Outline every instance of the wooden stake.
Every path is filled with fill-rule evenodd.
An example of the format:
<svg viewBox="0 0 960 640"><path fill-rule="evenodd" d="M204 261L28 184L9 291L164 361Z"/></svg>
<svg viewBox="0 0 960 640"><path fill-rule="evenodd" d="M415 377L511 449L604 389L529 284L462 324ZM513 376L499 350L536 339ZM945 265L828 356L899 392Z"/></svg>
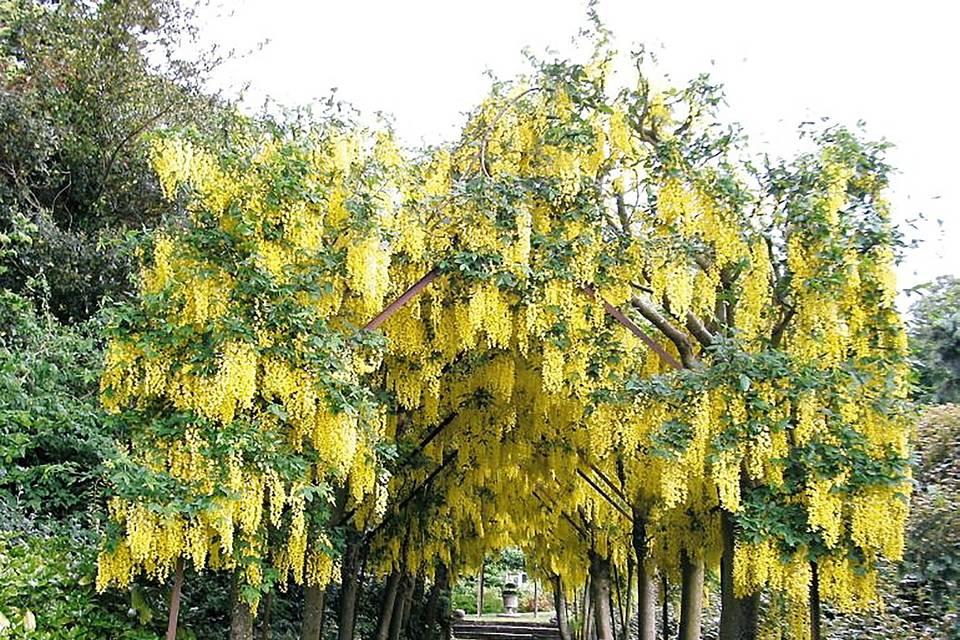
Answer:
<svg viewBox="0 0 960 640"><path fill-rule="evenodd" d="M434 268L413 285L396 300L389 305L374 318L364 326L364 330L373 330L377 328L425 288L435 279L440 275L439 269Z"/></svg>
<svg viewBox="0 0 960 640"><path fill-rule="evenodd" d="M683 368L682 364L664 349L662 345L652 338L641 329L619 309L608 302L604 300L600 299L607 314L614 318L630 331L652 350L667 364L673 368L678 370ZM583 287L583 290L590 299L596 299L596 295L592 286L588 285Z"/></svg>

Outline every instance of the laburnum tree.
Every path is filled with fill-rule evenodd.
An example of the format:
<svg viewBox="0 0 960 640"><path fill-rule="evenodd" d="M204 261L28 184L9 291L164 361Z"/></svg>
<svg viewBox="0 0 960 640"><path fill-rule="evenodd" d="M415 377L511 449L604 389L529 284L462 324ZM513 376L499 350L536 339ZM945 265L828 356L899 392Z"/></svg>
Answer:
<svg viewBox="0 0 960 640"><path fill-rule="evenodd" d="M449 477L442 506L428 518L410 513L427 538L406 546L439 562L479 563L480 540L532 540L534 530L562 536L538 562L574 584L633 553L648 581L657 570L684 584L684 637L697 637L704 565L721 575L724 637L755 636L763 614L765 631L798 637L817 632L821 598L846 611L874 604L877 563L901 556L908 489L905 336L894 306L893 264L898 238L881 192L887 183L883 144L867 143L842 127L806 134L811 150L791 162L756 168L739 161L739 133L716 120L719 90L700 77L683 89L654 90L642 74L634 86L611 95L606 85L609 62L602 54L586 65L543 64L536 75L499 86L468 122L461 144L436 160L449 175L447 189L420 207L425 220L436 220L429 251L441 274L420 297L387 323L387 381L404 413L411 445L432 439L423 452L434 464L407 470L423 482ZM570 565L558 569L559 549L579 549ZM399 262L394 278L407 285L413 278ZM638 535L623 535L627 519Z"/></svg>
<svg viewBox="0 0 960 640"><path fill-rule="evenodd" d="M163 579L181 557L236 571L256 595L265 579L322 582L341 550L341 640L352 637L352 621L342 604L355 596L362 552L369 570L387 580L378 637L395 637L405 614L403 589L422 579L439 594L458 575L478 569L489 550L518 544L561 602L584 584L597 638L613 640L616 624L610 589L636 578L641 638L654 638L655 578L681 584L681 637L700 638L705 573L719 574L722 606L720 638L818 637L821 600L843 611L875 606L877 568L901 557L909 491L906 342L894 304L893 266L899 239L886 203L884 148L838 126L805 133L808 149L791 162L747 163L742 134L719 121L720 89L701 76L680 89L654 84L643 52L631 55L629 80L613 72L616 60L601 32L587 63L537 62L529 76L495 84L488 98L471 113L456 144L401 155L383 133L372 143L353 131L325 130L306 146L245 137L230 151L204 153L176 138L157 143L163 184L186 188L187 217L179 230L160 238L144 272L142 302L120 318L104 378L104 399L135 426L128 460L151 480L118 484L117 533L100 563L103 583L125 583L139 569ZM358 328L375 315L384 340L381 360L368 353L381 342ZM350 531L345 545L331 545L333 524ZM316 494L331 496L322 510L303 505Z"/></svg>
<svg viewBox="0 0 960 640"><path fill-rule="evenodd" d="M366 378L377 366L380 339L361 328L381 307L388 284L386 241L392 223L386 213L395 189L388 170L397 155L390 137L332 121L307 131L289 132L249 126L230 133L230 142L215 155L187 136L156 138L153 159L166 195L182 204L182 216L167 231L156 235L144 259L139 300L115 313L102 381L102 404L120 417L129 436L112 468L111 526L99 564L98 587L128 584L139 572L161 580L174 571L178 590L186 564L198 572L206 567L235 572L234 637L249 637L260 594L289 580L321 589L331 578L337 545L328 523L375 488L383 431L383 410Z"/></svg>

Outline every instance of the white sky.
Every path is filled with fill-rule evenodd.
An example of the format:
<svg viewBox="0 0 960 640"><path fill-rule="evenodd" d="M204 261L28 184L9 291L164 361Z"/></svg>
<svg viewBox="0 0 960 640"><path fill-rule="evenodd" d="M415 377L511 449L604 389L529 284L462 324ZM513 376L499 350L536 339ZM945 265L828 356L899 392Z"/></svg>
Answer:
<svg viewBox="0 0 960 640"><path fill-rule="evenodd" d="M599 11L623 52L639 41L658 54L658 69L679 82L704 71L726 86L728 119L741 122L757 149L789 156L799 122L824 116L851 126L864 119L869 133L897 144L889 157L899 173L893 177L895 217L902 222L926 216L908 236L925 241L898 268L901 287L913 286L942 274L960 274L960 182L954 177L960 144L957 83L960 48L952 2L929 0L907 2L843 0L697 2L692 1L601 0ZM225 88L250 82L249 102L258 106L265 96L291 107L328 96L330 89L368 114L378 110L393 114L397 131L407 142L437 142L454 137L464 112L479 102L489 86L486 69L505 79L526 70L521 50L570 52L572 38L586 23L585 3L579 0L223 0L206 20L202 32L210 40L243 52L268 39L267 45L220 68L215 81Z"/></svg>

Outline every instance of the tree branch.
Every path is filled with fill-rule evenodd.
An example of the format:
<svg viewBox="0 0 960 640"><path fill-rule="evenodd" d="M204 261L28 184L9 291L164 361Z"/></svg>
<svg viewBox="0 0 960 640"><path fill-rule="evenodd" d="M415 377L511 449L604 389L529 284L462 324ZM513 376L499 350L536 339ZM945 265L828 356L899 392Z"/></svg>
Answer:
<svg viewBox="0 0 960 640"><path fill-rule="evenodd" d="M689 369L699 368L700 363L693 351L692 345L687 335L675 327L660 313L640 298L635 297L630 300L632 305L642 316L652 324L671 341L678 350L683 367Z"/></svg>
<svg viewBox="0 0 960 640"><path fill-rule="evenodd" d="M697 315L689 310L686 315L686 328L698 341L704 347L710 347L713 343L714 337Z"/></svg>

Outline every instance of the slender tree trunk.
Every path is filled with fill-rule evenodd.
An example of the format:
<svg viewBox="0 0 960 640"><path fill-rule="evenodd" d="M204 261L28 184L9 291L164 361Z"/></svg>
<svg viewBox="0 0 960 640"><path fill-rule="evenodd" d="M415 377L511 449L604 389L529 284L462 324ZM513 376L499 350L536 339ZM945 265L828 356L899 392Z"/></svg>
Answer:
<svg viewBox="0 0 960 640"><path fill-rule="evenodd" d="M613 617L614 637L619 638L626 626L626 622L620 576L616 564L611 562L612 575L613 579L613 588L611 598L611 608L614 614Z"/></svg>
<svg viewBox="0 0 960 640"><path fill-rule="evenodd" d="M570 629L565 592L559 574L552 577L555 612L561 640L573 640Z"/></svg>
<svg viewBox="0 0 960 640"><path fill-rule="evenodd" d="M681 611L679 635L679 640L700 640L703 601L704 567L704 559L690 558L685 551L681 551L681 570L682 578L681 601Z"/></svg>
<svg viewBox="0 0 960 640"><path fill-rule="evenodd" d="M478 616L483 614L485 590L485 571L486 563L484 558L482 562L479 576L478 597L478 609L477 614Z"/></svg>
<svg viewBox="0 0 960 640"><path fill-rule="evenodd" d="M434 625L440 629L444 638L449 638L451 634L450 619L450 595L449 572L445 564L440 563L437 567L435 574L434 583L431 588L429 600L425 618L428 624Z"/></svg>
<svg viewBox="0 0 960 640"><path fill-rule="evenodd" d="M613 593L614 589L612 587L608 601L608 605L610 612L611 636L612 640L617 640L618 636L618 612ZM616 584L617 580L613 579L613 584Z"/></svg>
<svg viewBox="0 0 960 640"><path fill-rule="evenodd" d="M359 553L356 593L353 620L353 628L355 632L359 606L358 605L360 596L363 592L364 582L366 575L366 564L370 545L362 544Z"/></svg>
<svg viewBox="0 0 960 640"><path fill-rule="evenodd" d="M593 603L596 632L598 640L615 640L611 607L611 580L610 561L591 551L590 556L591 598Z"/></svg>
<svg viewBox="0 0 960 640"><path fill-rule="evenodd" d="M254 640L254 620L252 612L249 606L242 596L239 587L241 579L239 573L234 574L234 583L232 593L232 604L229 640Z"/></svg>
<svg viewBox="0 0 960 640"><path fill-rule="evenodd" d="M174 581L171 593L166 640L175 640L178 626L178 619L181 600L182 588L184 580L184 561L181 556L177 561L174 573Z"/></svg>
<svg viewBox="0 0 960 640"><path fill-rule="evenodd" d="M338 640L353 640L359 582L360 562L360 543L358 533L352 530L347 531L347 543L341 563L341 579L340 604L338 618Z"/></svg>
<svg viewBox="0 0 960 640"><path fill-rule="evenodd" d="M316 585L309 585L305 587L304 610L302 623L301 640L320 640L324 613L324 589Z"/></svg>
<svg viewBox="0 0 960 640"><path fill-rule="evenodd" d="M589 577L587 583L584 588L584 594L582 600L582 615L581 636L582 640L590 640L593 626L593 610L591 597L592 587Z"/></svg>
<svg viewBox="0 0 960 640"><path fill-rule="evenodd" d="M628 555L627 562L626 591L624 615L622 623L621 640L630 640L630 623L633 617L633 601L634 561L632 557Z"/></svg>
<svg viewBox="0 0 960 640"><path fill-rule="evenodd" d="M633 516L633 543L637 566L638 598L638 640L656 640L656 604L657 596L653 573L648 571L645 560L647 553L646 526L645 516L638 509L634 509Z"/></svg>
<svg viewBox="0 0 960 640"><path fill-rule="evenodd" d="M534 617L535 621L537 619L539 612L539 582L535 578L534 583L534 597L533 601Z"/></svg>
<svg viewBox="0 0 960 640"><path fill-rule="evenodd" d="M819 583L818 566L816 562L811 562L811 569L810 598L810 627L811 629L810 640L821 640L822 634L821 613L820 602Z"/></svg>
<svg viewBox="0 0 960 640"><path fill-rule="evenodd" d="M402 574L398 571L394 571L389 576L385 584L381 605L377 629L375 636L376 640L388 640L389 636L391 621L393 617L398 590Z"/></svg>
<svg viewBox="0 0 960 640"><path fill-rule="evenodd" d="M733 569L735 536L733 520L727 512L723 512L721 518L722 523L723 553L721 559L721 605L720 640L756 640L758 627L758 595L753 595L742 598L735 597L733 578Z"/></svg>
<svg viewBox="0 0 960 640"><path fill-rule="evenodd" d="M408 574L403 573L398 583L398 592L395 597L392 616L389 627L389 640L398 640L404 625L409 608L415 586L414 578Z"/></svg>
<svg viewBox="0 0 960 640"><path fill-rule="evenodd" d="M272 588L264 597L262 606L263 614L259 631L260 640L268 640L272 637L271 620L271 616L273 593Z"/></svg>
<svg viewBox="0 0 960 640"><path fill-rule="evenodd" d="M669 585L666 573L663 573L661 577L662 597L662 613L661 617L662 637L665 640L669 637L669 603L668 599L669 593Z"/></svg>
<svg viewBox="0 0 960 640"><path fill-rule="evenodd" d="M401 621L403 624L403 630L410 631L410 621L413 616L413 605L414 601L421 602L423 599L423 592L424 582L423 575L419 574L413 578L413 588L403 594L403 617Z"/></svg>

